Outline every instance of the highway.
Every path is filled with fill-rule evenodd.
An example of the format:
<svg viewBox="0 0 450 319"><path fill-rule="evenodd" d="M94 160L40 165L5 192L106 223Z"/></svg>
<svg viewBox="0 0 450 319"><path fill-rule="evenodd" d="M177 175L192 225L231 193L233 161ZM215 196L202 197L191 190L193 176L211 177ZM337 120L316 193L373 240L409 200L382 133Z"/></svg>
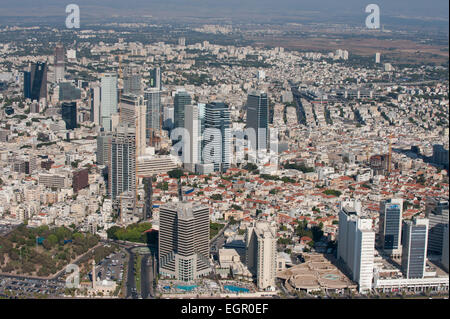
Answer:
<svg viewBox="0 0 450 319"><path fill-rule="evenodd" d="M128 249L129 255L128 269L127 282L127 299L151 299L155 297L155 281L157 270L157 257L156 246L139 246L142 247L146 247L150 249L150 253L145 254L141 254L143 257L141 261L141 276L140 280L141 284L141 294L138 293L135 284L134 265L135 253L131 250L137 247L130 248Z"/></svg>

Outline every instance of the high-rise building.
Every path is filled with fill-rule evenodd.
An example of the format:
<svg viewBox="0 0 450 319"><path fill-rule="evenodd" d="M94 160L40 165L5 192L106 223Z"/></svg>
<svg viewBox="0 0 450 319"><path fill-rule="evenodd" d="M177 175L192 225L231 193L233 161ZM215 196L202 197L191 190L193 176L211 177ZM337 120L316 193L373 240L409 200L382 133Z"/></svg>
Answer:
<svg viewBox="0 0 450 319"><path fill-rule="evenodd" d="M108 165L109 191L109 196L114 200L124 192L129 191L135 192L136 188L136 153L136 136L135 129L132 127L124 125L119 125L113 132L111 142L111 156L109 161L110 165Z"/></svg>
<svg viewBox="0 0 450 319"><path fill-rule="evenodd" d="M255 145L250 146L255 150L267 150L268 146L268 134L269 112L268 98L266 93L262 92L258 93L255 92L248 95L247 104L247 128L253 129L255 134L256 140Z"/></svg>
<svg viewBox="0 0 450 319"><path fill-rule="evenodd" d="M381 54L378 52L376 52L375 57L375 63L378 64L380 63Z"/></svg>
<svg viewBox="0 0 450 319"><path fill-rule="evenodd" d="M184 141L188 143L183 146L183 159L184 167L189 170L195 172L195 165L201 162L201 130L200 113L198 105L187 105L185 109L185 128L189 134L189 138L185 137Z"/></svg>
<svg viewBox="0 0 450 319"><path fill-rule="evenodd" d="M441 259L441 263L445 271L449 272L449 226L447 223L444 228L443 241L442 254Z"/></svg>
<svg viewBox="0 0 450 319"><path fill-rule="evenodd" d="M24 97L29 99L38 101L42 99L47 99L47 63L43 62L32 63L29 70L24 72Z"/></svg>
<svg viewBox="0 0 450 319"><path fill-rule="evenodd" d="M163 115L163 129L169 130L169 131L173 129L174 127L174 107L172 106L166 106L162 109L164 110Z"/></svg>
<svg viewBox="0 0 450 319"><path fill-rule="evenodd" d="M351 278L358 283L360 292L366 292L371 290L372 286L375 248L375 233L372 229L372 219L363 217L355 206L341 204L339 215L338 246L338 259L343 261L351 275Z"/></svg>
<svg viewBox="0 0 450 319"><path fill-rule="evenodd" d="M162 83L161 78L162 78L161 74L161 70L158 66L150 71L150 86L151 88L155 88L159 90L161 90L162 86Z"/></svg>
<svg viewBox="0 0 450 319"><path fill-rule="evenodd" d="M77 126L77 103L75 102L63 102L61 108L61 113L63 121L66 123L66 129L68 130L72 130L76 128Z"/></svg>
<svg viewBox="0 0 450 319"><path fill-rule="evenodd" d="M125 68L123 83L123 93L125 94L129 94L140 95L144 92L142 92L141 77L136 68L129 67Z"/></svg>
<svg viewBox="0 0 450 319"><path fill-rule="evenodd" d="M250 225L247 229L245 238L246 246L246 260L249 271L256 277L257 287L260 289L265 289L275 287L276 266L277 256L277 251L276 247L277 243L277 235L276 226L270 225L269 222L263 221L257 221Z"/></svg>
<svg viewBox="0 0 450 319"><path fill-rule="evenodd" d="M204 163L214 163L214 171L225 171L230 167L231 161L231 124L230 111L227 105L222 102L214 102L212 103L208 103L205 108L205 129L202 150L202 155Z"/></svg>
<svg viewBox="0 0 450 319"><path fill-rule="evenodd" d="M145 90L144 95L146 102L146 122L147 128L146 137L150 139L150 134L154 135L161 130L161 91L157 88L152 88Z"/></svg>
<svg viewBox="0 0 450 319"><path fill-rule="evenodd" d="M412 221L408 220L403 222L403 237L402 262L401 262L403 274L408 278L423 278L425 271L427 255L428 229L428 219L416 219Z"/></svg>
<svg viewBox="0 0 450 319"><path fill-rule="evenodd" d="M443 240L443 236L445 225L448 225L449 221L449 204L448 200L437 198L427 198L426 205L426 216L429 220L428 247L428 251L435 254L442 254Z"/></svg>
<svg viewBox="0 0 450 319"><path fill-rule="evenodd" d="M90 112L91 118L90 116L91 121L97 125L100 125L101 121L100 120L100 96L101 98L100 91L100 86L97 85L90 88L89 93L90 91L90 97L89 95L90 100L90 104L91 114Z"/></svg>
<svg viewBox="0 0 450 319"><path fill-rule="evenodd" d="M182 202L164 205L160 207L159 240L159 268L162 275L167 276L184 281L192 281L211 272L209 257L209 207L190 202Z"/></svg>
<svg viewBox="0 0 450 319"><path fill-rule="evenodd" d="M63 81L64 81L65 73L65 52L64 48L62 44L57 44L55 48L54 59L54 70L55 82L57 83Z"/></svg>
<svg viewBox="0 0 450 319"><path fill-rule="evenodd" d="M101 124L105 131L112 131L112 115L117 113L118 109L117 82L117 75L112 73L108 73L101 77Z"/></svg>
<svg viewBox="0 0 450 319"><path fill-rule="evenodd" d="M184 127L185 109L186 105L190 105L191 103L191 96L185 91L180 90L176 92L174 99L174 128L182 128Z"/></svg>
<svg viewBox="0 0 450 319"><path fill-rule="evenodd" d="M379 231L381 246L385 253L391 256L395 257L399 257L402 251L401 246L402 215L403 209L403 199L390 199L381 202L380 207L379 227Z"/></svg>
<svg viewBox="0 0 450 319"><path fill-rule="evenodd" d="M146 116L147 104L145 100L143 95L123 94L121 97L121 122L135 128L136 132L136 148L137 156L141 156L145 153L146 143Z"/></svg>
<svg viewBox="0 0 450 319"><path fill-rule="evenodd" d="M58 86L59 86L59 101L70 101L77 100L81 98L81 90L73 85L69 82L60 82Z"/></svg>
<svg viewBox="0 0 450 319"><path fill-rule="evenodd" d="M99 165L103 165L108 166L111 155L111 146L112 136L111 132L107 132L101 131L97 137L97 153L96 151L97 162Z"/></svg>
<svg viewBox="0 0 450 319"><path fill-rule="evenodd" d="M437 145L433 145L433 154L431 159L434 164L443 166L443 167L448 169L449 165L449 150L447 146L447 150L442 144L435 144Z"/></svg>
<svg viewBox="0 0 450 319"><path fill-rule="evenodd" d="M24 94L24 98L31 98L31 72L29 71L24 71L23 74L23 78Z"/></svg>

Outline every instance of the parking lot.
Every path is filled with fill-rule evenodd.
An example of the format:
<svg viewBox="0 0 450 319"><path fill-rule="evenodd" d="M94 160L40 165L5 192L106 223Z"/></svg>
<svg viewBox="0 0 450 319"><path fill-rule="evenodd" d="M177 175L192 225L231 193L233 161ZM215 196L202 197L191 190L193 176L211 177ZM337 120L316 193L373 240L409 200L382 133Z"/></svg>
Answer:
<svg viewBox="0 0 450 319"><path fill-rule="evenodd" d="M97 276L102 280L108 280L121 281L123 278L123 274L124 264L128 262L128 257L123 251L113 254L112 254L101 261L99 263L96 267Z"/></svg>
<svg viewBox="0 0 450 319"><path fill-rule="evenodd" d="M65 287L65 283L61 281L51 280L29 279L24 278L12 277L0 276L0 295L6 298L7 294L19 297L33 297L37 294L42 295L49 297L60 297L63 295Z"/></svg>

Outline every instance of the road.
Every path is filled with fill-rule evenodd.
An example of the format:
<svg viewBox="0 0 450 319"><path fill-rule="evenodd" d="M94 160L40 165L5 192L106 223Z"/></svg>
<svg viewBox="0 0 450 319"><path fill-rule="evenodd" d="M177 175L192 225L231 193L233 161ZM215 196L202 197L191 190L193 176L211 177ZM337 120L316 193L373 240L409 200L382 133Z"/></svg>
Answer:
<svg viewBox="0 0 450 319"><path fill-rule="evenodd" d="M127 281L126 286L127 284L127 299L132 298L132 299L136 299L139 297L138 296L135 284L135 280L134 271L135 271L134 266L134 253L130 250L132 249L128 249L129 257L128 268Z"/></svg>
<svg viewBox="0 0 450 319"><path fill-rule="evenodd" d="M151 299L155 297L155 283L157 268L157 246L140 246L150 248L150 253L142 254L143 257L141 263L141 276L140 280L141 284L141 294L138 293L135 284L134 265L135 253L131 250L137 247L128 248L129 258L128 267L127 284L127 298L136 299Z"/></svg>
<svg viewBox="0 0 450 319"><path fill-rule="evenodd" d="M155 276L156 268L155 270L156 262L155 256L150 255L146 255L142 260L141 271L142 276L141 277L141 285L142 297L145 299L151 299L155 297L155 290L154 292L155 284Z"/></svg>

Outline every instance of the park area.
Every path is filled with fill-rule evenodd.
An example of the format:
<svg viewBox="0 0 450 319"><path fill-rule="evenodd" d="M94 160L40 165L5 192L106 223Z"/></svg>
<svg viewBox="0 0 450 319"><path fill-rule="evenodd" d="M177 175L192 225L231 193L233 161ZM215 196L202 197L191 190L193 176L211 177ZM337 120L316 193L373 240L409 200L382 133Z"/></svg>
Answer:
<svg viewBox="0 0 450 319"><path fill-rule="evenodd" d="M56 273L98 244L99 240L97 236L78 232L70 228L62 227L49 228L48 226L42 226L35 228L30 228L25 225L21 225L6 236L0 238L0 272L9 274L48 277Z"/></svg>

